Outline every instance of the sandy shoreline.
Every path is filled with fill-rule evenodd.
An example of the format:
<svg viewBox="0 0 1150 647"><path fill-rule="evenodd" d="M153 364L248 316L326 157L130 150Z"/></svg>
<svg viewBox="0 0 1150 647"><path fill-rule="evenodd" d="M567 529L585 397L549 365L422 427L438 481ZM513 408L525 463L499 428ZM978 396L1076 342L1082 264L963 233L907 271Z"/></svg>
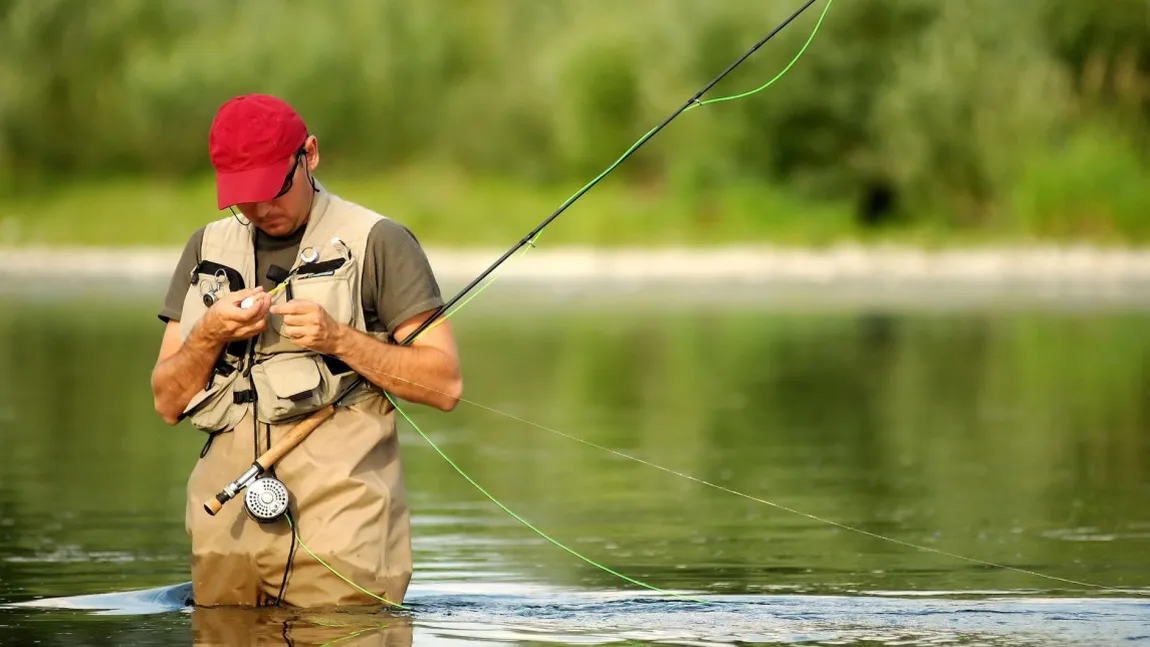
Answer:
<svg viewBox="0 0 1150 647"><path fill-rule="evenodd" d="M1042 308L1059 310L1150 309L1150 250L1036 247L959 249L931 251L902 247L865 247L844 245L825 249L759 247L624 249L560 247L532 249L524 256L513 255L496 273L497 280L478 302L481 310L506 311L528 302L535 309L551 304L559 308L586 307L593 302L621 311L657 303L658 308L750 307L945 310ZM16 294L34 298L87 298L140 300L159 303L181 250L173 248L134 249L54 248L0 248L0 296ZM446 299L454 296L507 249L457 249L429 247L428 254Z"/></svg>
<svg viewBox="0 0 1150 647"><path fill-rule="evenodd" d="M765 247L618 249L563 247L531 249L525 257L512 256L499 270L500 281L544 283L600 282L678 282L695 284L797 282L822 284L840 281L892 283L1016 283L1104 285L1118 283L1150 284L1150 250L1039 247L1025 248L980 248L931 251L902 247L868 247L846 245L820 249ZM134 282L166 281L179 255L179 248L15 248L0 248L0 278L116 280ZM505 249L460 249L428 247L427 252L439 279L445 283L465 283L498 259Z"/></svg>

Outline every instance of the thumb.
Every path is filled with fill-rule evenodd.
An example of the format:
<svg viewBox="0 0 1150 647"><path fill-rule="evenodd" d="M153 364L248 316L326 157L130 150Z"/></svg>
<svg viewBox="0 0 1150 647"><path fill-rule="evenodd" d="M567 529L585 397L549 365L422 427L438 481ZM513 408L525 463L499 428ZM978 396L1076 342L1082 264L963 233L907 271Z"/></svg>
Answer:
<svg viewBox="0 0 1150 647"><path fill-rule="evenodd" d="M249 297L256 298L264 292L264 288L260 285L255 287L237 291L228 294L227 301L233 305L237 305Z"/></svg>

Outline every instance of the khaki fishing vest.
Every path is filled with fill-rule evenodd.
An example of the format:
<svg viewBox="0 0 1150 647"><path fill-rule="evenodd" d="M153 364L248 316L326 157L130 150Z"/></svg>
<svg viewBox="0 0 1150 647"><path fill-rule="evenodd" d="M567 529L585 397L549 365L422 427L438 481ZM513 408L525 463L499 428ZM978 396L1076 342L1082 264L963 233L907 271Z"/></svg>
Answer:
<svg viewBox="0 0 1150 647"><path fill-rule="evenodd" d="M372 397L383 397L381 392L365 381L346 394L358 375L338 359L305 349L278 335L283 317L269 314L266 330L253 339L227 344L202 391L193 397L182 414L196 427L210 433L233 429L254 404L255 419L268 424L288 422L330 404L344 394L343 402L348 404ZM367 333L361 300L363 262L369 231L383 216L328 193L318 183L312 210L286 285L273 299L273 305L291 299L306 299L319 303L334 320ZM254 226L231 216L207 224L201 247L201 262L191 271L179 328L185 340L212 303L227 294L257 285Z"/></svg>

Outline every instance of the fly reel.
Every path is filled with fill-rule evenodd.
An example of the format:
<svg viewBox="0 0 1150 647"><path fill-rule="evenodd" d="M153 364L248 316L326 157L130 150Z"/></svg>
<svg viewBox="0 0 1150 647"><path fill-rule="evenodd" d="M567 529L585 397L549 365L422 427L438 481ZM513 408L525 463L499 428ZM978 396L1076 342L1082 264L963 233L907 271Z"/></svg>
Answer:
<svg viewBox="0 0 1150 647"><path fill-rule="evenodd" d="M275 478L265 476L255 480L247 487L244 496L244 505L250 516L259 523L271 523L282 517L288 510L290 499L290 493L282 482Z"/></svg>

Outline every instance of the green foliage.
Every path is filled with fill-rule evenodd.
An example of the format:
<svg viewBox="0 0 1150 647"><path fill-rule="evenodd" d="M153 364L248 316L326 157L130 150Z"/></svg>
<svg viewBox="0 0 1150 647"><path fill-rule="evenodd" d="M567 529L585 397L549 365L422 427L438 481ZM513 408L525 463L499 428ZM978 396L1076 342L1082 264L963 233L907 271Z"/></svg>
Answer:
<svg viewBox="0 0 1150 647"><path fill-rule="evenodd" d="M1067 97L1062 71L1043 50L1033 18L1035 3L1020 3L1005 6L981 0L968 0L960 3L941 3L938 18L898 55L891 82L884 88L873 123L875 171L886 172L895 185L902 189L910 206L921 212L942 206L947 217L961 224L975 224L984 219L1009 218L1010 214L997 213L998 199L1014 183L1028 152L1043 148L1059 129L1066 111ZM994 19L978 20L989 13Z"/></svg>
<svg viewBox="0 0 1150 647"><path fill-rule="evenodd" d="M295 104L323 143L325 173L376 175L419 166L446 167L521 184L581 186L798 6L798 2L646 0L619 3L602 0L424 0L349 0L339 3L205 0L6 0L0 7L0 186L25 192L74 180L129 175L172 178L205 175L207 129L218 105L237 93L269 91ZM1148 206L1145 194L1113 195L1109 188L1143 183L1150 167L1150 1L1041 0L1003 5L984 0L838 0L806 54L780 82L764 93L691 111L620 167L613 178L705 212L748 183L804 201L851 201L880 188L894 192L896 209L910 225L996 232L1114 231L1123 236L1143 235L1129 220ZM710 92L709 97L747 90L775 75L800 50L824 6L819 2ZM1063 188L1054 179L1082 171L1066 147L1098 148L1121 145L1122 161L1098 171L1108 181L1079 186L1071 203L1059 203ZM763 220L771 213L724 213L719 218ZM1099 212L1123 221L1098 224Z"/></svg>

